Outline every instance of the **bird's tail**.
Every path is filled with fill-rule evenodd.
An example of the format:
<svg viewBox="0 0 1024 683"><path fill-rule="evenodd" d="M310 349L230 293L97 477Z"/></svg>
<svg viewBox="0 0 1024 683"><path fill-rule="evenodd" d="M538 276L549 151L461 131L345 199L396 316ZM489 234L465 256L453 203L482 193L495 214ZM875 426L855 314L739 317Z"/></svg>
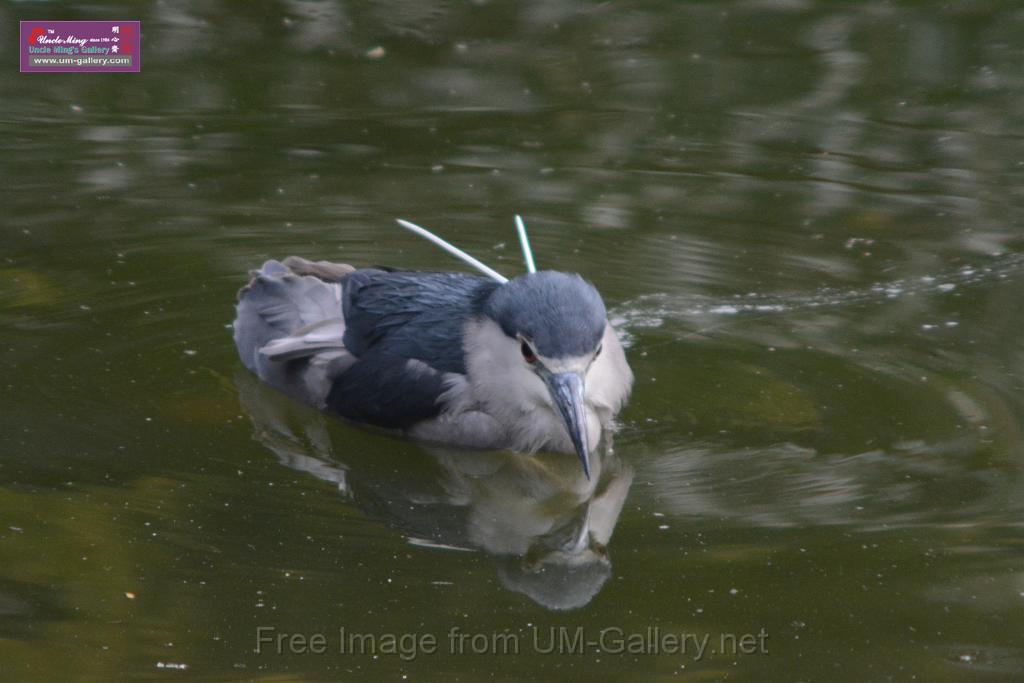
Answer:
<svg viewBox="0 0 1024 683"><path fill-rule="evenodd" d="M343 342L345 327L341 306L341 281L355 269L350 265L308 261L297 257L290 257L281 262L270 260L252 274L252 280L239 292L234 325L234 340L243 364L266 382L309 403L319 404L329 389L329 374L352 362Z"/></svg>

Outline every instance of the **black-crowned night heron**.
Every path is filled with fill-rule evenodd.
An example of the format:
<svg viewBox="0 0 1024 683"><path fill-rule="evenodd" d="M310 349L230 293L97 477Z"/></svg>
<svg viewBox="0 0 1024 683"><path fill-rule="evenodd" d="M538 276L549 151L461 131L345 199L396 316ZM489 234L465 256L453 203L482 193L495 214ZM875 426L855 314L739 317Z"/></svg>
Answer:
<svg viewBox="0 0 1024 683"><path fill-rule="evenodd" d="M361 423L398 430L423 441L460 446L533 452L543 449L577 454L589 478L591 455L627 399L634 379L597 289L577 275L553 271L536 272L521 221L520 234L529 273L508 280L420 227L399 221L484 271L490 278L458 273L414 272L309 261L295 257L264 263L240 293L233 334L242 362L267 383L310 405Z"/></svg>

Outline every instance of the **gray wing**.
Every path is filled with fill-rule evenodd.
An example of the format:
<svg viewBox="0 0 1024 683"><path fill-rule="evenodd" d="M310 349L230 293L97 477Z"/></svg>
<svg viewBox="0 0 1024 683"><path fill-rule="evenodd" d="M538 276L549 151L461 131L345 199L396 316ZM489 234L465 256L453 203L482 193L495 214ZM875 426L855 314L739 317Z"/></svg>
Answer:
<svg viewBox="0 0 1024 683"><path fill-rule="evenodd" d="M250 283L239 292L234 329L234 340L243 364L267 383L304 402L322 408L330 386L330 377L339 373L355 361L343 346L344 320L341 314L341 286L335 282L324 281L322 273L306 275L304 265L319 266L290 256L284 263L272 260L253 273ZM353 272L352 266L331 263L337 276Z"/></svg>
<svg viewBox="0 0 1024 683"><path fill-rule="evenodd" d="M439 402L452 375L465 374L462 339L464 324L478 309L479 303L497 285L483 278L455 273L423 273L366 269L357 271L343 281L342 307L345 323L344 345L358 360L334 379L327 401L328 408L344 417L386 428L405 428L439 414L443 407Z"/></svg>

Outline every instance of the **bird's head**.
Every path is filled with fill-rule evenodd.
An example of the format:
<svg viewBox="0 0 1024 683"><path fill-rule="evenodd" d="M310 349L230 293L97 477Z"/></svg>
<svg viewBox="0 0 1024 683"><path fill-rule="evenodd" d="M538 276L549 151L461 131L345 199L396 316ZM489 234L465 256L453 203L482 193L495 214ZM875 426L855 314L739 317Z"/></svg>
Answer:
<svg viewBox="0 0 1024 683"><path fill-rule="evenodd" d="M483 303L482 313L499 326L508 343L503 343L502 365L516 372L517 385L535 391L561 418L588 478L590 469L585 397L585 377L590 366L600 353L606 322L606 310L600 295L594 287L578 275L554 271L542 271L519 276L496 288Z"/></svg>

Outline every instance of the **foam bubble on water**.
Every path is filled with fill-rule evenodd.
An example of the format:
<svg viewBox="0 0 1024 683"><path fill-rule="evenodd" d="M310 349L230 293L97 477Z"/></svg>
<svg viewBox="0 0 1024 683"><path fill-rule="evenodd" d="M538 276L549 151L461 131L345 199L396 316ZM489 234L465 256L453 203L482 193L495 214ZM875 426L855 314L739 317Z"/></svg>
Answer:
<svg viewBox="0 0 1024 683"><path fill-rule="evenodd" d="M739 319L746 315L758 316L837 308L850 305L881 304L906 297L945 294L967 286L995 280L1004 280L1024 266L1024 254L1009 254L996 258L985 266L959 266L944 273L917 276L876 283L865 288L846 290L824 287L808 294L800 294L744 292L724 299L693 295L672 295L661 293L643 295L622 305L611 319L614 327L631 343L630 330L665 326L674 321L701 319L701 325L711 316L726 316ZM930 330L941 324L929 324L921 329ZM944 323L946 327L955 327L957 323Z"/></svg>

